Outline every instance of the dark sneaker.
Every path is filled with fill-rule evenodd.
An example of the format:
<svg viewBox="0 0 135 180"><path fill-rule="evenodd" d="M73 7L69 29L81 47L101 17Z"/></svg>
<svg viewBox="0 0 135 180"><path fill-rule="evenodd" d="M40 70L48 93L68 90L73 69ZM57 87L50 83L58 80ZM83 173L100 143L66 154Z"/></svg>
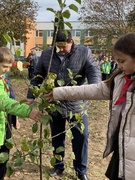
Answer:
<svg viewBox="0 0 135 180"><path fill-rule="evenodd" d="M52 168L54 169L50 170L49 174L51 177L58 176L62 176L63 174L63 170Z"/></svg>
<svg viewBox="0 0 135 180"><path fill-rule="evenodd" d="M84 175L77 175L78 177L78 179L83 180L89 180L89 179L86 174Z"/></svg>

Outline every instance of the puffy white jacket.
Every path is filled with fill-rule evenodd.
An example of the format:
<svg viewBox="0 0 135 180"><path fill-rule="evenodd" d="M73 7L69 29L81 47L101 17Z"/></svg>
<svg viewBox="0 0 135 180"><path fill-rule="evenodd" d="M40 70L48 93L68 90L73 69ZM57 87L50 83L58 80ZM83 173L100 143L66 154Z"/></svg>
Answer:
<svg viewBox="0 0 135 180"><path fill-rule="evenodd" d="M125 83L124 74L118 74L114 79L114 87L112 96L112 100L110 106L110 114L107 127L107 141L105 149L103 156L104 157L108 156L113 150L114 141L118 128L119 130L118 140L119 144L119 178L123 178L126 180L135 180L135 174L134 176L135 166L135 95L134 91L131 92L132 87L135 85L134 81L132 84L129 88L126 97L126 103L118 104L120 105L115 105L116 100L121 96L121 91L124 84ZM79 99L86 100L110 100L110 89L105 82L101 82L97 84L96 84L77 86L67 87L69 86L55 88L53 92L53 96L55 100L81 100Z"/></svg>

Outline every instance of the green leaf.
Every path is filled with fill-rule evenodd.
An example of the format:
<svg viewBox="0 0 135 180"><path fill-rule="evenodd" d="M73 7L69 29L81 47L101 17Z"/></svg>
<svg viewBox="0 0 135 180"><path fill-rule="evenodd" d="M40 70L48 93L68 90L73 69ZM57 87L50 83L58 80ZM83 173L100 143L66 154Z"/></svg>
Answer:
<svg viewBox="0 0 135 180"><path fill-rule="evenodd" d="M71 84L73 85L77 85L77 81L73 80L71 80Z"/></svg>
<svg viewBox="0 0 135 180"><path fill-rule="evenodd" d="M56 11L52 8L47 8L46 10L53 12L55 15Z"/></svg>
<svg viewBox="0 0 135 180"><path fill-rule="evenodd" d="M55 155L55 158L60 161L62 161L62 156L60 155Z"/></svg>
<svg viewBox="0 0 135 180"><path fill-rule="evenodd" d="M45 107L44 108L45 104L40 104L38 107L40 111L43 111ZM47 102L46 101L46 103L47 103Z"/></svg>
<svg viewBox="0 0 135 180"><path fill-rule="evenodd" d="M13 155L13 159L17 157L23 156L22 155L22 151L16 150L18 151L15 151Z"/></svg>
<svg viewBox="0 0 135 180"><path fill-rule="evenodd" d="M48 91L43 87L42 86L39 90L40 93L46 93Z"/></svg>
<svg viewBox="0 0 135 180"><path fill-rule="evenodd" d="M81 4L81 0L74 0L78 3Z"/></svg>
<svg viewBox="0 0 135 180"><path fill-rule="evenodd" d="M40 148L43 148L43 143L42 139L39 139L37 144L38 144L39 149Z"/></svg>
<svg viewBox="0 0 135 180"><path fill-rule="evenodd" d="M34 103L30 104L30 109L36 108L37 106L36 102L32 102Z"/></svg>
<svg viewBox="0 0 135 180"><path fill-rule="evenodd" d="M78 7L76 5L72 4L68 6L70 7L69 8L78 13Z"/></svg>
<svg viewBox="0 0 135 180"><path fill-rule="evenodd" d="M32 132L35 133L38 131L38 124L36 123L34 124L33 124L32 128Z"/></svg>
<svg viewBox="0 0 135 180"><path fill-rule="evenodd" d="M70 11L69 10L65 10L62 14L63 17L69 19L70 15Z"/></svg>
<svg viewBox="0 0 135 180"><path fill-rule="evenodd" d="M82 118L81 114L77 113L75 113L75 117L77 121L83 120L82 119Z"/></svg>
<svg viewBox="0 0 135 180"><path fill-rule="evenodd" d="M56 149L56 153L59 153L64 151L66 149L62 146L61 146Z"/></svg>
<svg viewBox="0 0 135 180"><path fill-rule="evenodd" d="M9 149L13 148L14 145L13 140L11 137L10 139L6 139L5 146Z"/></svg>
<svg viewBox="0 0 135 180"><path fill-rule="evenodd" d="M73 79L73 71L72 73L71 69L67 68L68 72L68 77L69 75L70 79Z"/></svg>
<svg viewBox="0 0 135 180"><path fill-rule="evenodd" d="M66 136L71 139L73 139L72 131L69 129L66 131Z"/></svg>
<svg viewBox="0 0 135 180"><path fill-rule="evenodd" d="M85 127L83 123L80 123L80 132L83 133Z"/></svg>
<svg viewBox="0 0 135 180"><path fill-rule="evenodd" d="M6 173L7 177L9 177L13 174L14 170L13 169L9 163L7 163L6 168Z"/></svg>
<svg viewBox="0 0 135 180"><path fill-rule="evenodd" d="M28 146L26 138L23 138L21 141L21 150L24 151L28 152L29 150L29 146Z"/></svg>
<svg viewBox="0 0 135 180"><path fill-rule="evenodd" d="M61 106L57 105L55 105L56 110L61 114L62 114L62 110Z"/></svg>
<svg viewBox="0 0 135 180"><path fill-rule="evenodd" d="M46 180L49 180L50 178L50 176L48 172L46 170L45 172L45 176Z"/></svg>
<svg viewBox="0 0 135 180"><path fill-rule="evenodd" d="M29 146L26 144L22 144L21 149L23 151L28 152L29 150Z"/></svg>
<svg viewBox="0 0 135 180"><path fill-rule="evenodd" d="M12 43L12 41L11 37L7 34L3 34L4 39L8 42L11 43Z"/></svg>
<svg viewBox="0 0 135 180"><path fill-rule="evenodd" d="M65 84L65 82L62 78L61 80L57 80L58 85L60 86L64 86Z"/></svg>
<svg viewBox="0 0 135 180"><path fill-rule="evenodd" d="M35 156L31 153L29 156L32 163L36 162L35 161Z"/></svg>
<svg viewBox="0 0 135 180"><path fill-rule="evenodd" d="M66 25L67 26L71 29L73 28L70 22L64 22Z"/></svg>
<svg viewBox="0 0 135 180"><path fill-rule="evenodd" d="M53 118L49 115L45 115L43 116L42 116L40 120L42 124L46 125L49 124L52 119Z"/></svg>
<svg viewBox="0 0 135 180"><path fill-rule="evenodd" d="M15 167L20 166L23 164L24 160L24 158L22 157L20 157L16 159L15 162L14 166L17 166Z"/></svg>
<svg viewBox="0 0 135 180"><path fill-rule="evenodd" d="M56 160L56 158L54 157L52 157L50 161L52 167L53 165L54 167Z"/></svg>
<svg viewBox="0 0 135 180"><path fill-rule="evenodd" d="M15 53L17 57L21 55L22 50L19 46L16 50L15 48Z"/></svg>
<svg viewBox="0 0 135 180"><path fill-rule="evenodd" d="M48 129L44 129L44 138L48 138L50 135L50 130Z"/></svg>
<svg viewBox="0 0 135 180"><path fill-rule="evenodd" d="M79 78L83 76L81 75L76 75L75 78Z"/></svg>
<svg viewBox="0 0 135 180"><path fill-rule="evenodd" d="M72 119L73 115L72 111L70 111L69 116L70 119Z"/></svg>
<svg viewBox="0 0 135 180"><path fill-rule="evenodd" d="M0 153L0 163L3 163L7 161L9 157L8 153L2 152L4 153Z"/></svg>
<svg viewBox="0 0 135 180"><path fill-rule="evenodd" d="M58 0L58 2L61 8L62 8L63 2L62 4L62 0Z"/></svg>
<svg viewBox="0 0 135 180"><path fill-rule="evenodd" d="M36 99L38 97L40 93L39 88L38 86L32 86L31 84L30 89L35 97Z"/></svg>

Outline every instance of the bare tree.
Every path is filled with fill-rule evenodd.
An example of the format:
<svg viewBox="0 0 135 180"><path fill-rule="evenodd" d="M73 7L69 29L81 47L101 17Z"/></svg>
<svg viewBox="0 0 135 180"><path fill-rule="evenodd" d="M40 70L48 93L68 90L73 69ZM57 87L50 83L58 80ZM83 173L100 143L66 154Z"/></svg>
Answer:
<svg viewBox="0 0 135 180"><path fill-rule="evenodd" d="M127 21L129 29L129 31L135 31L135 5L134 8L132 11L131 10L127 16Z"/></svg>
<svg viewBox="0 0 135 180"><path fill-rule="evenodd" d="M91 31L91 32L99 34L112 36L112 35L117 37L128 32L129 30L126 17L133 9L135 5L135 1L131 0L84 0L83 5L80 12L80 20L87 25L88 29L92 30Z"/></svg>

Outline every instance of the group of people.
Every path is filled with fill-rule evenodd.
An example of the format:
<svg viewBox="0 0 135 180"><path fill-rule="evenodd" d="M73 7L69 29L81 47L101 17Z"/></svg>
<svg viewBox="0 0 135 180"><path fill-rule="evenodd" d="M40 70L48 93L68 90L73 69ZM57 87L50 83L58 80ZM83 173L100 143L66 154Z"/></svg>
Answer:
<svg viewBox="0 0 135 180"><path fill-rule="evenodd" d="M109 100L110 102L109 110L110 114L107 127L107 139L104 154L103 152L103 157L107 157L112 152L112 156L109 165L105 174L108 179L113 180L134 180L135 158L135 147L134 143L135 133L134 123L135 113L135 96L134 92L135 88L135 33L129 33L120 37L114 45L112 50L113 56L117 64L117 68L107 80L102 80L101 73L100 64L95 62L93 59L92 54L90 49L84 46L79 46L74 43L70 31L57 31L56 42L51 64L50 71L58 75L57 76L55 83L56 88L51 92L45 95L49 102L58 100L61 102L62 114L57 111L50 113L52 120L50 124L52 139L52 145L54 148L53 155L61 155L62 160L57 160L53 168L49 171L50 176L61 176L65 168L64 163L64 158L65 152L56 152L57 148L61 146L65 148L65 125L67 120L69 124L76 121L75 113L81 113L82 117L82 122L84 125L84 130L82 134L80 131L80 123L79 123L71 129L73 135L72 144L72 148L76 158L73 161L73 165L78 179L83 180L90 180L87 175L88 145L89 130L88 129L88 120L87 113L85 114L82 108L85 104L87 108L87 100ZM33 74L35 77L30 82L31 85L37 86L41 84L47 75L53 48L48 49L43 51L39 60L34 70ZM20 105L20 111L16 111L5 109L6 112L14 115L18 115L27 117L29 116L33 119L29 114L30 110L28 104L32 104L35 98L31 91L30 87L27 96L27 105L23 104L13 107L17 109ZM3 88L2 97L0 92L0 98L5 100L5 104L9 101L11 105L15 100L10 99L5 91L3 82L1 78L0 82ZM9 70L11 66L11 59L5 62L7 63L0 62L0 66L1 74L6 73L5 68ZM76 78L77 86L72 86L70 77L68 75L68 69L71 69L73 76L82 75ZM58 80L62 79L66 82L64 87L58 87ZM37 120L41 117L41 114L37 111L34 119ZM4 130L0 132L3 137L0 146L4 144ZM73 116L70 120L70 112L72 112ZM21 115L21 107L23 107L23 112ZM24 108L26 109L26 113L24 113ZM1 121L5 122L5 118ZM54 136L58 134L60 136ZM0 53L1 55L1 48ZM42 76L35 76L40 75Z"/></svg>
<svg viewBox="0 0 135 180"><path fill-rule="evenodd" d="M93 54L93 58L96 62L100 64L100 68L102 75L102 80L105 80L110 77L110 76L117 68L117 63L114 59L111 53L106 52L105 56L103 52L100 52L99 55Z"/></svg>

